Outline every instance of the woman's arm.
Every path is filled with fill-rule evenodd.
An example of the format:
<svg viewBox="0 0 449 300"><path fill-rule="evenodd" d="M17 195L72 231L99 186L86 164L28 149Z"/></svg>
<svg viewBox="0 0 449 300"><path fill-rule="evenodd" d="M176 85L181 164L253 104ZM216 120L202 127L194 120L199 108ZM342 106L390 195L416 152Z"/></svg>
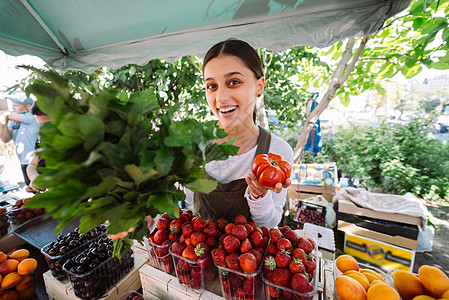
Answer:
<svg viewBox="0 0 449 300"><path fill-rule="evenodd" d="M5 143L9 142L12 138L12 128L8 127L7 125L8 121L8 117L10 114L9 112L5 112L0 115L0 139Z"/></svg>
<svg viewBox="0 0 449 300"><path fill-rule="evenodd" d="M34 150L33 154L33 158L31 162L27 167L26 171L28 176L30 180L30 183L28 187L30 189L33 191L37 192L42 191L34 185L34 181L39 174L37 171L37 166L39 159Z"/></svg>

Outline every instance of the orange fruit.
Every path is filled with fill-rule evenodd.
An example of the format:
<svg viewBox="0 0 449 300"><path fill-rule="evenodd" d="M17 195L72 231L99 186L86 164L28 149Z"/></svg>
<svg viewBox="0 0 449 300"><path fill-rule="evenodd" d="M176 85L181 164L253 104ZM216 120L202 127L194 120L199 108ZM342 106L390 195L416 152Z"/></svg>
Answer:
<svg viewBox="0 0 449 300"><path fill-rule="evenodd" d="M335 282L335 286L339 299L344 300L366 300L367 298L366 290L364 288L358 281L348 276L344 275L341 275L336 278Z"/></svg>
<svg viewBox="0 0 449 300"><path fill-rule="evenodd" d="M370 286L370 287L367 292L367 300L400 300L400 298L399 294L393 287L381 282Z"/></svg>
<svg viewBox="0 0 449 300"><path fill-rule="evenodd" d="M370 283L375 280L379 280L385 282L385 281L381 275L375 271L370 269L363 268L363 269L358 270L367 277L370 282Z"/></svg>
<svg viewBox="0 0 449 300"><path fill-rule="evenodd" d="M443 299L449 300L449 290L448 290L444 292L441 297Z"/></svg>
<svg viewBox="0 0 449 300"><path fill-rule="evenodd" d="M349 255L340 255L336 260L336 267L343 273L344 273L349 270L354 270L359 271L359 267L357 262L354 257L353 257Z"/></svg>
<svg viewBox="0 0 449 300"><path fill-rule="evenodd" d="M353 270L349 270L345 272L344 275L348 276L356 280L363 286L365 290L368 290L370 283L366 276L361 273L358 271Z"/></svg>
<svg viewBox="0 0 449 300"><path fill-rule="evenodd" d="M438 298L449 289L449 279L443 271L436 267L427 265L422 265L418 271L419 279L423 285L427 290Z"/></svg>
<svg viewBox="0 0 449 300"><path fill-rule="evenodd" d="M430 296L426 295L419 295L415 297L411 300L436 300L436 299Z"/></svg>
<svg viewBox="0 0 449 300"><path fill-rule="evenodd" d="M425 294L425 288L419 279L416 275L408 271L402 270L398 270L393 273L393 278L395 286L399 293L406 299L412 299L416 296Z"/></svg>
<svg viewBox="0 0 449 300"><path fill-rule="evenodd" d="M0 263L1 263L7 260L7 256L4 252L0 251Z"/></svg>

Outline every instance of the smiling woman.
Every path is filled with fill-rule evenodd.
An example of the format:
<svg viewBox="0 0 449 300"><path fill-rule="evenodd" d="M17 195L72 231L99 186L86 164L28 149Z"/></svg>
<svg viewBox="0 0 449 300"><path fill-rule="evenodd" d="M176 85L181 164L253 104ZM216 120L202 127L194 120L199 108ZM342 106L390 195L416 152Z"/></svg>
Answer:
<svg viewBox="0 0 449 300"><path fill-rule="evenodd" d="M218 188L209 194L196 192L192 195L188 193L187 202L193 202L194 210L205 218L219 219L223 217L230 220L239 215L244 215L247 219L256 222L258 226L265 226L269 228L277 226L281 219L284 205L286 200L287 188L290 184L290 179L285 180L284 184L279 183L273 187L266 187L261 184L251 170L254 157L259 154L264 154L269 152L281 155L291 164L293 163L293 152L290 146L278 137L256 125L253 118L255 101L264 91L265 80L259 54L247 43L240 40L227 40L214 45L205 56L203 64L203 78L205 86L207 101L211 110L217 118L217 124L227 132L228 136L219 142L232 141L239 149L237 156L230 157L226 160L210 162L206 166L206 178L218 181Z"/></svg>

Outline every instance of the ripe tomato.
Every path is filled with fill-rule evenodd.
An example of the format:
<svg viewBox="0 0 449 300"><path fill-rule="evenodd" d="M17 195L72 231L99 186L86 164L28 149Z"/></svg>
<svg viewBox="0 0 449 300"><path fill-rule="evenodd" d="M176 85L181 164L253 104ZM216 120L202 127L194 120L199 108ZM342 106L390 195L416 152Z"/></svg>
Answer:
<svg viewBox="0 0 449 300"><path fill-rule="evenodd" d="M274 187L278 183L284 183L286 179L290 178L291 172L291 165L286 161L284 161L283 156L271 153L266 154L260 154L255 157L252 167L252 171L256 176L262 185L268 187Z"/></svg>

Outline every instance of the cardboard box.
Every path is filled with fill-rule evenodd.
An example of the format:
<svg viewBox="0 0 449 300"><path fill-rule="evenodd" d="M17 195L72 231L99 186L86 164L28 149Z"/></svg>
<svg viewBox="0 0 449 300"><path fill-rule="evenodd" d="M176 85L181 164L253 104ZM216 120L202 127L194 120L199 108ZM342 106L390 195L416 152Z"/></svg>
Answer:
<svg viewBox="0 0 449 300"><path fill-rule="evenodd" d="M344 252L365 261L393 270L397 269L400 270L404 270L412 272L415 258L415 251L397 246L391 244L345 232Z"/></svg>
<svg viewBox="0 0 449 300"><path fill-rule="evenodd" d="M331 186L335 186L338 181L337 170L335 163L331 163L329 164L295 164L293 167L293 173L292 180L293 182L308 185L316 185Z"/></svg>
<svg viewBox="0 0 449 300"><path fill-rule="evenodd" d="M338 211L343 213L356 215L370 218L390 221L394 221L400 223L422 226L422 218L418 217L401 214L393 213L381 212L375 211L371 209L361 207L350 201L346 200L338 200Z"/></svg>
<svg viewBox="0 0 449 300"><path fill-rule="evenodd" d="M417 239L412 239L402 236L398 234L388 234L360 227L355 224L346 222L338 219L338 225L337 229L346 232L344 233L356 234L365 237L374 239L383 242L413 250L417 250L418 243Z"/></svg>
<svg viewBox="0 0 449 300"><path fill-rule="evenodd" d="M291 184L288 188L288 197L291 198L301 199L305 199L319 195L322 195L327 201L332 202L332 201L334 194L334 189L333 187L325 186L315 186L295 184Z"/></svg>

